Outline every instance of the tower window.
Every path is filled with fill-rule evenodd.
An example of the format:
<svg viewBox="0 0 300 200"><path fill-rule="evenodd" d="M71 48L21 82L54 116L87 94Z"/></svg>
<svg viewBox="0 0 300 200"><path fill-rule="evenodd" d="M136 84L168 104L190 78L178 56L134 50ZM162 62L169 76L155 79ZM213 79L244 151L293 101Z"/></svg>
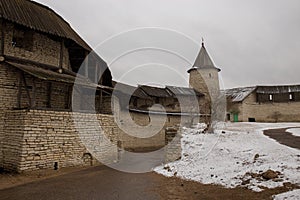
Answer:
<svg viewBox="0 0 300 200"><path fill-rule="evenodd" d="M209 72L209 77L212 78L212 74L210 73Z"/></svg>

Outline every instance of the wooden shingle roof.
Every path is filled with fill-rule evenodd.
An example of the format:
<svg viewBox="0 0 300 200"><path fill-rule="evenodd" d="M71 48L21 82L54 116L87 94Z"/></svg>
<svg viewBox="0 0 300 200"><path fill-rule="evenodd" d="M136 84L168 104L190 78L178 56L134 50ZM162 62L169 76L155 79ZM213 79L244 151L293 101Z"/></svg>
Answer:
<svg viewBox="0 0 300 200"><path fill-rule="evenodd" d="M165 87L175 96L196 96L194 95L199 96L204 96L204 94L203 94L199 92L198 92L192 88L182 87L170 86Z"/></svg>
<svg viewBox="0 0 300 200"><path fill-rule="evenodd" d="M115 90L115 92L124 94L124 95L136 97L143 99L150 99L150 97L141 89L140 88L129 85L126 84L113 81L113 86Z"/></svg>
<svg viewBox="0 0 300 200"><path fill-rule="evenodd" d="M165 88L152 87L152 86L151 86L142 85L138 87L140 88L148 95L152 97L155 97L168 98L172 97L172 94Z"/></svg>

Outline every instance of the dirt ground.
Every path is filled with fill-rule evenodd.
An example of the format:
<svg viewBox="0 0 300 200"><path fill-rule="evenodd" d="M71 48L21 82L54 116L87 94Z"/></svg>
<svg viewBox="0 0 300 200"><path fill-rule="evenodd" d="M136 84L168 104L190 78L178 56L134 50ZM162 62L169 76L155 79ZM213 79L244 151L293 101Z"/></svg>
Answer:
<svg viewBox="0 0 300 200"><path fill-rule="evenodd" d="M24 200L29 199L92 199L141 199L145 200L160 199L196 200L201 199L228 199L232 200L245 199L271 199L272 195L288 191L294 188L298 188L295 185L287 184L283 187L272 189L268 189L260 193L254 192L244 188L227 189L216 185L206 185L191 181L187 181L177 178L168 178L153 172L142 174L132 174L117 171L104 166L99 166L86 169L80 168L71 168L54 171L47 170L28 174L4 174L0 175L0 199L11 199L15 200L20 199Z"/></svg>

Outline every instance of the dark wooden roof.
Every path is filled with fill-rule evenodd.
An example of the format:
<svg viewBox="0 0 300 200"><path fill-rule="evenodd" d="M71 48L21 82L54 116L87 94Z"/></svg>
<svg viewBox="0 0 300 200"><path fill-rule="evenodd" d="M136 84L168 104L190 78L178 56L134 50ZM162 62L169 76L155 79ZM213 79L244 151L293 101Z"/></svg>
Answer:
<svg viewBox="0 0 300 200"><path fill-rule="evenodd" d="M10 62L4 62L10 66L14 67L32 76L42 80L49 81L59 82L71 84L74 84L76 79L76 84L92 88L96 88L112 90L112 88L110 87L105 86L96 84L91 82L85 77L78 74L75 76L67 74L62 74L55 71L44 69L43 68L39 66L27 65L18 63Z"/></svg>
<svg viewBox="0 0 300 200"><path fill-rule="evenodd" d="M73 41L78 45L87 50L91 51L91 49L71 27L67 22L50 8L36 2L28 0L0 0L0 17L7 20L17 24L22 25L31 29L49 34L63 38L69 39Z"/></svg>
<svg viewBox="0 0 300 200"><path fill-rule="evenodd" d="M152 97L166 97L164 98L172 97L172 94L165 88L152 87L152 86L151 86L142 85L138 87L140 88L148 95Z"/></svg>
<svg viewBox="0 0 300 200"><path fill-rule="evenodd" d="M166 89L170 91L174 96L195 96L193 95L200 96L204 96L204 94L203 94L199 92L198 92L192 88L182 87L171 86L167 86Z"/></svg>
<svg viewBox="0 0 300 200"><path fill-rule="evenodd" d="M117 92L121 93L125 95L136 97L143 99L152 99L140 88L136 87L122 83L121 83L114 81L113 82L113 86L115 90L115 92Z"/></svg>
<svg viewBox="0 0 300 200"><path fill-rule="evenodd" d="M279 85L275 86L258 86L256 92L260 94L280 94L287 93L300 92L300 85Z"/></svg>

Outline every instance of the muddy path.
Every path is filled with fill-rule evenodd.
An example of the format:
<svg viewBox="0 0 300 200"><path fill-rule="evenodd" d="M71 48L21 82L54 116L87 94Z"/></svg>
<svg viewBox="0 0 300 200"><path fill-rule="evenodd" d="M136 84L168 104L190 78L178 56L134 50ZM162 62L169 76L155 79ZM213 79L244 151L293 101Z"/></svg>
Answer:
<svg viewBox="0 0 300 200"><path fill-rule="evenodd" d="M300 137L299 137L292 135L292 133L287 132L288 129L295 128L300 128L298 127L292 127L288 128L273 129L265 130L263 134L275 140L281 144L300 150Z"/></svg>

